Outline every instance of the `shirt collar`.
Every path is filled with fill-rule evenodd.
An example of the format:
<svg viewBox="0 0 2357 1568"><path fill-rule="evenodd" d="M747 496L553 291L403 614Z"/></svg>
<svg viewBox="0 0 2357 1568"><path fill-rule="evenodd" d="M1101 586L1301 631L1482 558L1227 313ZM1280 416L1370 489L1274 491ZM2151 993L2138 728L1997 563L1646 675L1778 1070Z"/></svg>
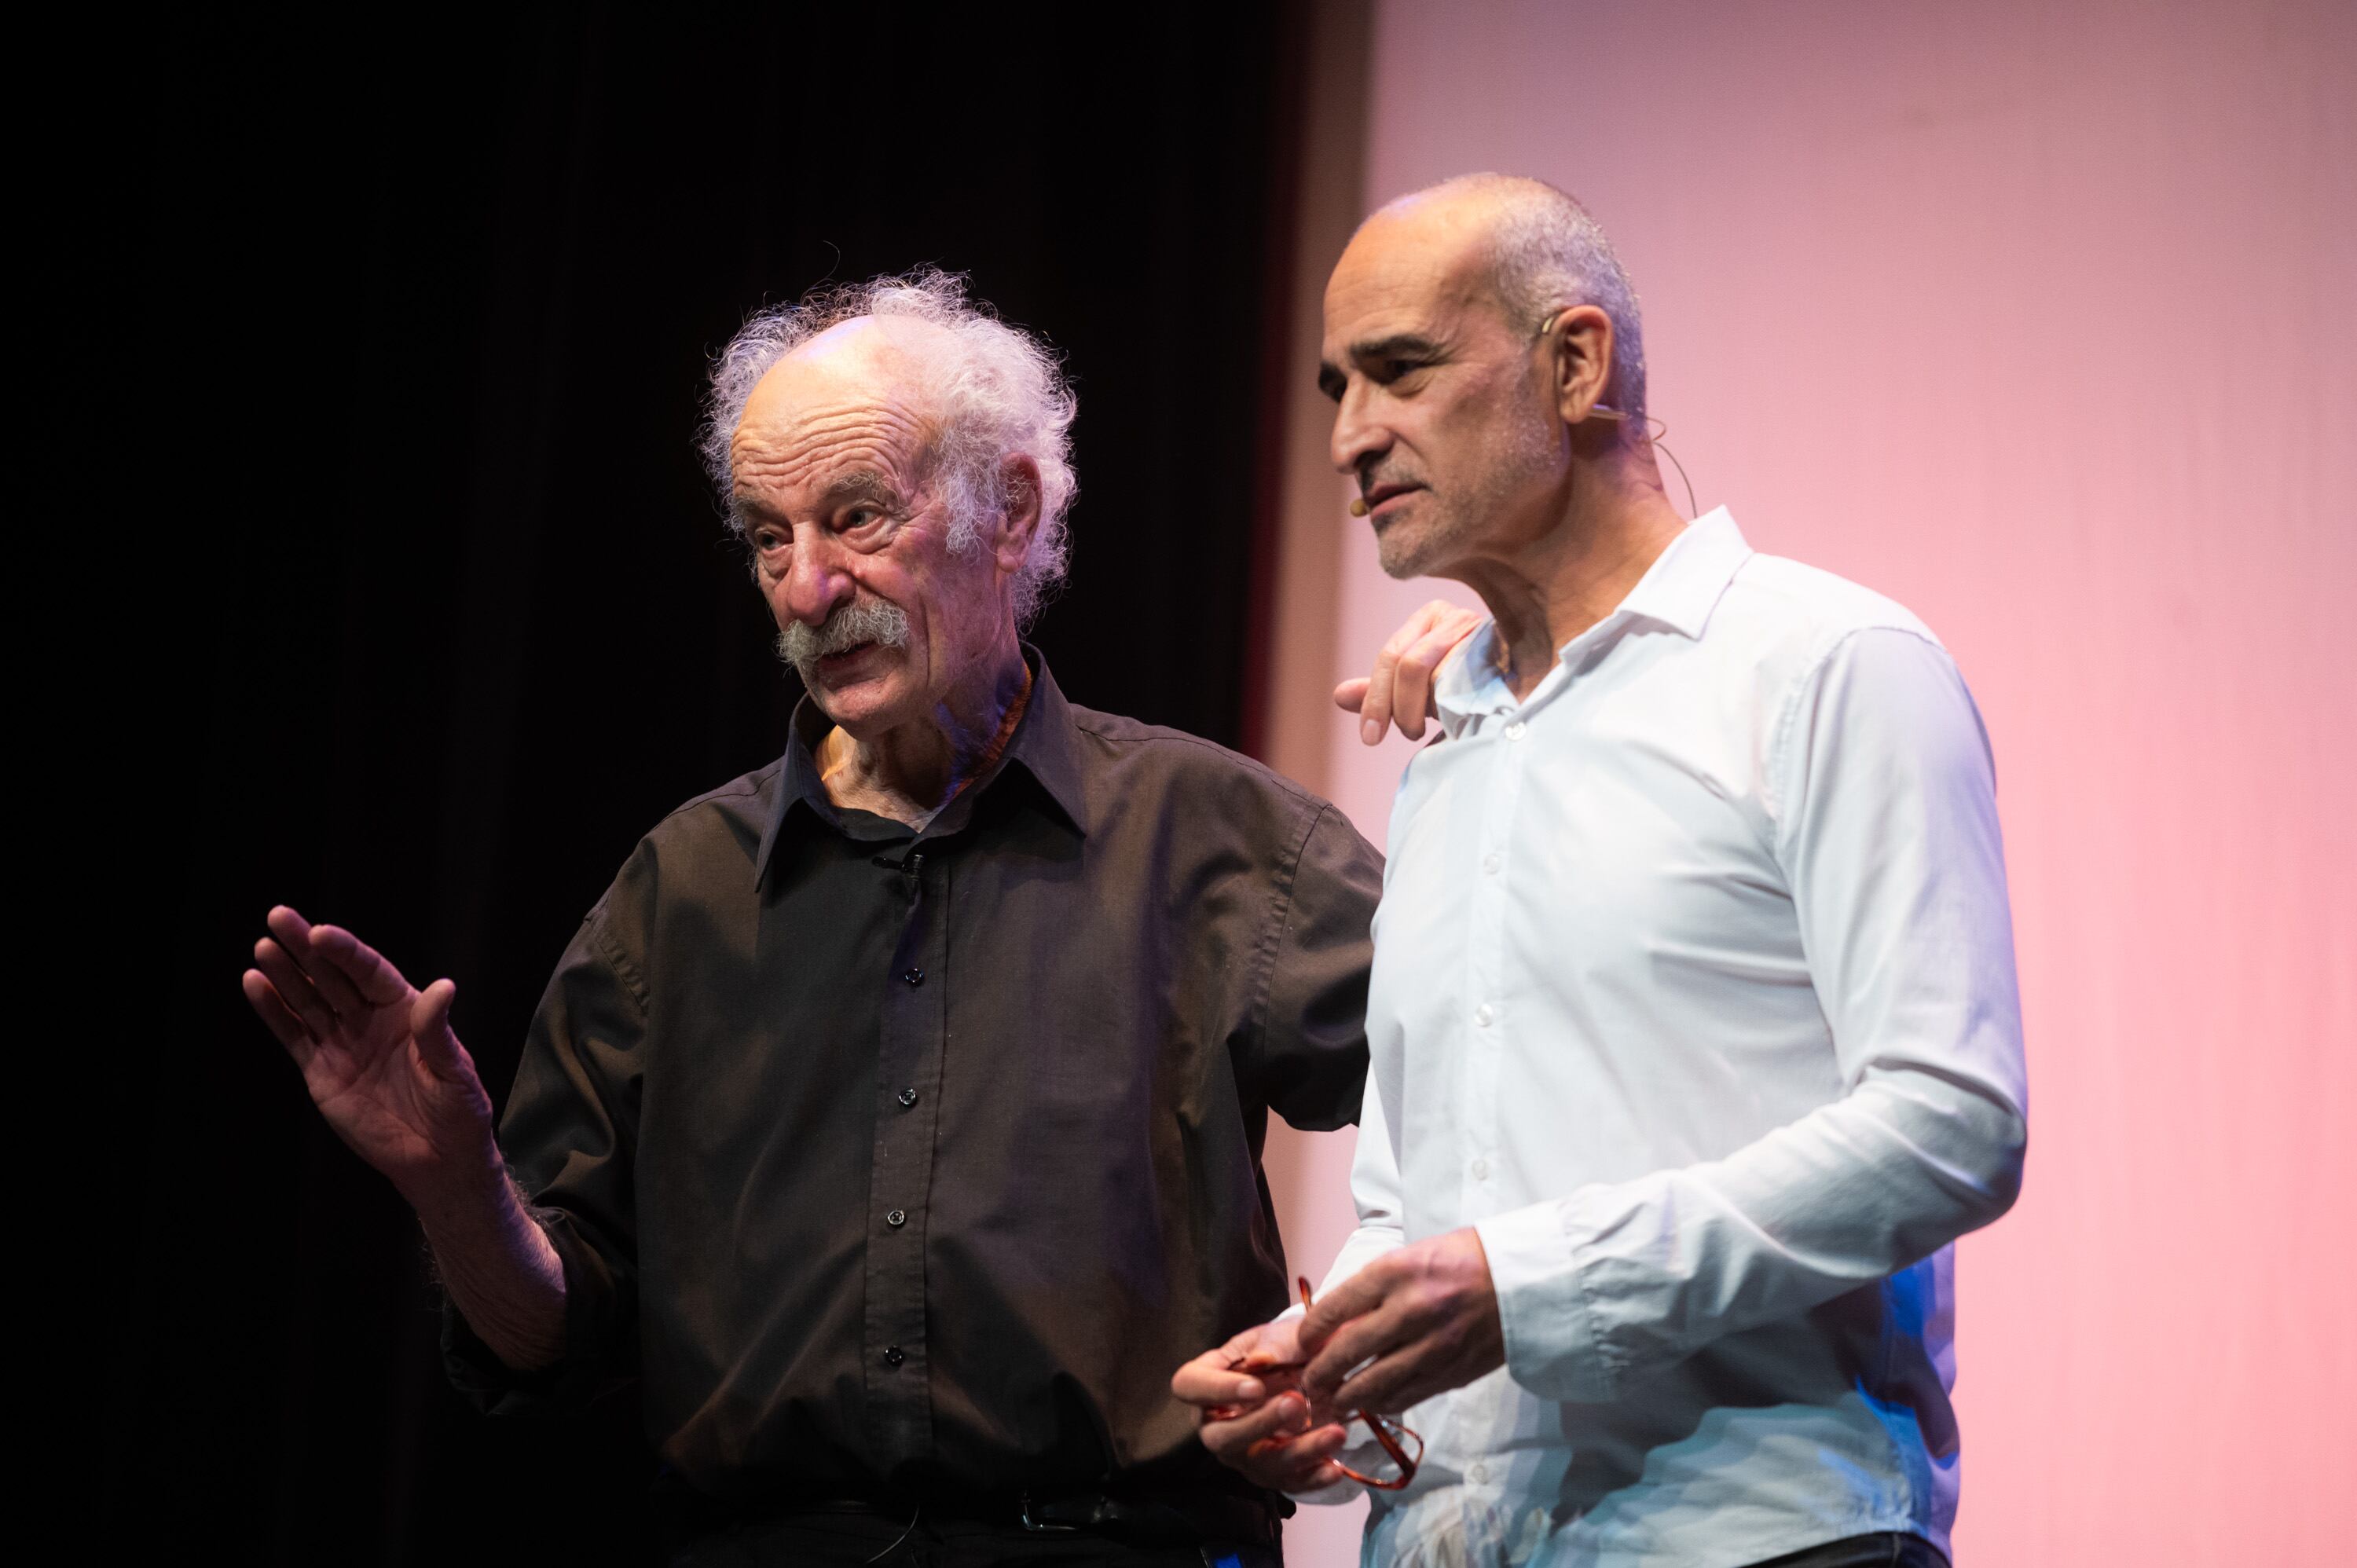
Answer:
<svg viewBox="0 0 2357 1568"><path fill-rule="evenodd" d="M1720 507L1694 521L1667 546L1621 603L1616 614L1647 618L1698 641L1714 609L1738 568L1753 553L1727 508Z"/></svg>
<svg viewBox="0 0 2357 1568"><path fill-rule="evenodd" d="M1006 750L984 775L972 782L916 838L936 838L959 829L970 817L974 801L1008 774L1018 772L1035 782L1056 813L1084 837L1089 828L1080 759L1080 744L1070 707L1038 650L1026 642L1021 651L1034 676L1029 700ZM756 857L756 885L765 880L777 843L798 808L830 830L841 832L842 819L823 786L813 751L832 724L807 694L795 708L779 778L777 795Z"/></svg>
<svg viewBox="0 0 2357 1568"><path fill-rule="evenodd" d="M1635 619L1648 620L1698 641L1721 596L1743 563L1753 553L1727 508L1720 507L1692 521L1670 542L1611 615L1558 650L1558 661L1568 661L1576 651L1625 629ZM1434 698L1445 730L1453 736L1474 716L1507 711L1517 704L1497 659L1495 622L1489 618L1446 660L1435 681Z"/></svg>

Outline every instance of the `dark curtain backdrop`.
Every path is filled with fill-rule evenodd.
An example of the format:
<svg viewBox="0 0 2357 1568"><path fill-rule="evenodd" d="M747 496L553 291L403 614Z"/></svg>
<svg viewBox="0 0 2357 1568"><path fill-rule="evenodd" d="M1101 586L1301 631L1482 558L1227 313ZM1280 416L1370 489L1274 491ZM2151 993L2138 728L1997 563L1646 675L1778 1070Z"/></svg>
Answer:
<svg viewBox="0 0 2357 1568"><path fill-rule="evenodd" d="M1072 578L1034 633L1073 699L1240 744L1265 371L1289 146L1290 12L1257 6L1094 7L1049 15L881 5L773 7L726 23L610 8L431 25L406 9L307 37L300 22L182 24L143 108L150 131L115 175L137 284L109 317L141 336L166 510L135 532L170 554L141 678L156 714L132 789L161 821L171 1037L133 1041L123 1072L130 1261L104 1391L105 1472L130 1499L109 1522L164 1541L286 1563L627 1562L644 1551L639 1498L651 1466L628 1398L573 1425L482 1421L445 1388L436 1350L436 1306L414 1222L389 1188L324 1131L285 1057L244 1010L236 980L272 901L357 929L418 981L454 976L460 1033L500 1093L551 963L639 834L673 805L776 755L794 693L691 451L705 361L750 308L820 283L931 263L971 273L975 292L1064 349L1082 396Z"/></svg>

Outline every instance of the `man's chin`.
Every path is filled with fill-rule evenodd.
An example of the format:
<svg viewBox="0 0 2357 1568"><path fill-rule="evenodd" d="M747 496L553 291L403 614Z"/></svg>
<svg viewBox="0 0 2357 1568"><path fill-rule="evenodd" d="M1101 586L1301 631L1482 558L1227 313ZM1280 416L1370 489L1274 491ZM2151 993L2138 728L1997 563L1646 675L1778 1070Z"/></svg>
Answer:
<svg viewBox="0 0 2357 1568"><path fill-rule="evenodd" d="M1379 564L1388 576L1404 581L1433 575L1449 534L1443 515L1436 515L1435 498L1427 492L1412 492L1390 502L1378 517L1373 530Z"/></svg>
<svg viewBox="0 0 2357 1568"><path fill-rule="evenodd" d="M1378 564L1387 575L1396 580L1405 581L1432 575L1433 561L1437 554L1432 538L1407 527L1395 526L1377 535Z"/></svg>
<svg viewBox="0 0 2357 1568"><path fill-rule="evenodd" d="M854 733L891 727L896 712L904 706L900 666L897 660L874 669L875 661L862 660L859 668L831 670L822 664L802 673L807 693L832 723Z"/></svg>

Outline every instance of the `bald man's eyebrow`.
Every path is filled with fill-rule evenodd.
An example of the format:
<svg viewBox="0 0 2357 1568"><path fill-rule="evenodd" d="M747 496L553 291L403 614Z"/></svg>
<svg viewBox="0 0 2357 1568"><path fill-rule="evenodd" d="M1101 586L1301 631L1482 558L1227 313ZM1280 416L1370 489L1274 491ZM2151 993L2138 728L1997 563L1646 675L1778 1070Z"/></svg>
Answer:
<svg viewBox="0 0 2357 1568"><path fill-rule="evenodd" d="M1353 361L1363 366L1384 360L1403 359L1424 360L1438 357L1442 352L1441 345L1418 334L1402 333L1353 344L1349 351Z"/></svg>
<svg viewBox="0 0 2357 1568"><path fill-rule="evenodd" d="M1350 360L1381 384L1394 378L1385 371L1404 361L1412 366L1428 363L1446 357L1442 345L1419 334L1401 333L1352 344L1349 350ZM1347 386L1345 372L1329 361L1320 361L1318 382L1320 392L1339 403Z"/></svg>

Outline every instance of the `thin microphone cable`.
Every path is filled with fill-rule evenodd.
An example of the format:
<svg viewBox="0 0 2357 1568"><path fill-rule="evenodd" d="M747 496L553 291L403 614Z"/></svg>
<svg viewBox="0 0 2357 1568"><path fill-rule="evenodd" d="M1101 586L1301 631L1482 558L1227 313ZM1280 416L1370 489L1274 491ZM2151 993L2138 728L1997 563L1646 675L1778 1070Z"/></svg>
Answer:
<svg viewBox="0 0 2357 1568"><path fill-rule="evenodd" d="M1689 506L1688 514L1690 520L1698 510L1691 480L1674 454L1663 441L1667 430L1666 422L1649 416L1647 424L1653 428L1648 433L1650 441L1667 456L1679 475L1688 498Z"/></svg>
<svg viewBox="0 0 2357 1568"><path fill-rule="evenodd" d="M865 1564L874 1564L896 1552L909 1539L917 1526L922 1510L920 1507L913 1512L909 1523L897 1539L874 1555L865 1561Z"/></svg>

